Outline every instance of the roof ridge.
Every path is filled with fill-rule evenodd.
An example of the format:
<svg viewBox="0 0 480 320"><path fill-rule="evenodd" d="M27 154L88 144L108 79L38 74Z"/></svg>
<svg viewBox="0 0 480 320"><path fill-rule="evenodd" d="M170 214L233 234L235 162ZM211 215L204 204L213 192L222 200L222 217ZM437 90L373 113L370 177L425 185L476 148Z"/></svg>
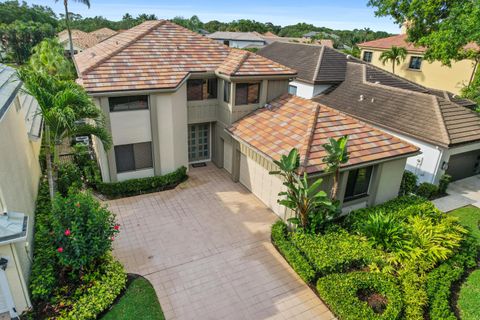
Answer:
<svg viewBox="0 0 480 320"><path fill-rule="evenodd" d="M316 80L318 76L321 64L323 57L324 52L325 50L325 46L321 46L321 47L317 63L316 67L312 81L316 81Z"/></svg>
<svg viewBox="0 0 480 320"><path fill-rule="evenodd" d="M443 131L442 134L447 138L448 144L449 145L451 144L451 140L450 135L447 128L445 119L443 115L442 108L439 102L440 97L433 95L432 96L432 97L434 101L435 109L437 113L437 117L438 115L441 119ZM451 103L453 102L447 101Z"/></svg>
<svg viewBox="0 0 480 320"><path fill-rule="evenodd" d="M166 20L158 20L156 24L152 24L152 26L143 32L137 35L118 48L112 51L84 70L83 71L81 75L88 73L90 71L113 56L117 54L121 51L122 51L134 42L141 38L145 37L148 34L154 29L161 25L165 24ZM116 33L118 34L107 39L111 40L116 36L120 34ZM144 23L147 22L146 20Z"/></svg>
<svg viewBox="0 0 480 320"><path fill-rule="evenodd" d="M305 148L305 155L303 163L300 166L301 170L301 174L307 170L309 158L309 151L311 148L312 143L315 130L315 124L318 120L318 116L320 109L320 104L315 102L315 108L314 110L312 119L310 123L310 127L307 127L307 131L305 139L307 140L307 142ZM311 99L310 102L314 102Z"/></svg>
<svg viewBox="0 0 480 320"><path fill-rule="evenodd" d="M242 55L242 56L237 65L234 69L232 73L233 74L235 74L241 67L244 63L250 56L250 52L248 51L244 51L245 52L241 53ZM240 49L239 51L241 51ZM233 52L232 50L231 52Z"/></svg>

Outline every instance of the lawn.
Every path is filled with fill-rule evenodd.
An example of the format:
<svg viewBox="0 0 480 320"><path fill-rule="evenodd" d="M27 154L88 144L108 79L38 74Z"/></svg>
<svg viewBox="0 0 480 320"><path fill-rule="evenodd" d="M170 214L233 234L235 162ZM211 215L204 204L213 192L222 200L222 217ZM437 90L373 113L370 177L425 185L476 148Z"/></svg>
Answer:
<svg viewBox="0 0 480 320"><path fill-rule="evenodd" d="M125 320L129 319L146 320L163 320L165 319L159 302L154 289L150 283L144 278L140 277L133 280L127 288L124 295L120 299L112 308L112 309L100 319L105 320Z"/></svg>
<svg viewBox="0 0 480 320"><path fill-rule="evenodd" d="M471 229L472 233L480 244L480 231L479 227L480 217L480 208L472 206L468 206L451 211L450 214L459 218L459 223Z"/></svg>

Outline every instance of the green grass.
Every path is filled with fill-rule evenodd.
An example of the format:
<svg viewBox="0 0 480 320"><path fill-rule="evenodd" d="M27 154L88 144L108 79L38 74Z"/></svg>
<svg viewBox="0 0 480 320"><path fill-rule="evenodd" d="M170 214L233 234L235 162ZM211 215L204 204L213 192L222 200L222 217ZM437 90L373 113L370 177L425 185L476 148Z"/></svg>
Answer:
<svg viewBox="0 0 480 320"><path fill-rule="evenodd" d="M468 206L451 211L450 214L459 218L459 222L464 226L469 228L472 232L472 234L477 240L480 244L480 231L479 227L480 215L480 208L472 206Z"/></svg>
<svg viewBox="0 0 480 320"><path fill-rule="evenodd" d="M103 320L128 320L132 319L141 320L163 320L165 319L159 302L154 289L147 279L140 277L133 280L127 288L125 293L115 305L114 305L110 311L101 318Z"/></svg>
<svg viewBox="0 0 480 320"><path fill-rule="evenodd" d="M480 270L476 270L470 274L468 278L461 288L458 302L458 306L460 310L461 320L480 320L480 309L479 305L480 293Z"/></svg>

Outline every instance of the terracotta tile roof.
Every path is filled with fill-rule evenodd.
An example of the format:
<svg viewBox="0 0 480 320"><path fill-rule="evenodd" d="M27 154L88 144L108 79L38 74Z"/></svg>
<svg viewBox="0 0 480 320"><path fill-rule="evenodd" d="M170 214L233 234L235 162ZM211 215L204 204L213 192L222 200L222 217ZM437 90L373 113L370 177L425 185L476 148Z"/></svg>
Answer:
<svg viewBox="0 0 480 320"><path fill-rule="evenodd" d="M104 40L117 34L117 31L115 31L109 28L104 27L94 31L93 31L88 34L95 36L98 40L99 42L104 41Z"/></svg>
<svg viewBox="0 0 480 320"><path fill-rule="evenodd" d="M118 34L74 56L78 73L80 77L79 82L90 92L96 92L151 89L165 89L177 87L190 72L213 72L217 69L231 75L272 75L283 74L294 75L295 71L252 53L244 54L244 51L234 50L173 23L161 20L162 21L147 21L133 28ZM220 68L224 63L226 68Z"/></svg>
<svg viewBox="0 0 480 320"><path fill-rule="evenodd" d="M313 101L286 94L276 99L270 103L271 107L260 109L236 122L227 130L235 137L274 160L278 160L282 155L287 154L293 148L297 148L300 152L302 171L309 173L321 172L326 168L322 160L326 155L323 144L327 143L329 138L338 138L344 135L349 135L348 147L350 160L344 167L346 167L399 156L407 156L418 152L418 148L404 141L329 107Z"/></svg>
<svg viewBox="0 0 480 320"><path fill-rule="evenodd" d="M86 49L95 46L99 41L95 36L83 31L74 29L72 31L71 29L72 37L72 41L76 47L83 49L81 50ZM63 43L68 42L68 30L64 30L57 34L60 43Z"/></svg>
<svg viewBox="0 0 480 320"><path fill-rule="evenodd" d="M365 47L383 49L389 49L393 46L399 47L403 47L409 51L423 53L426 51L426 48L422 46L416 46L412 43L407 41L407 34L401 34L397 35L384 38L374 40L361 43L358 44L359 47ZM463 48L466 50L480 50L480 47L476 44L472 42L468 44Z"/></svg>

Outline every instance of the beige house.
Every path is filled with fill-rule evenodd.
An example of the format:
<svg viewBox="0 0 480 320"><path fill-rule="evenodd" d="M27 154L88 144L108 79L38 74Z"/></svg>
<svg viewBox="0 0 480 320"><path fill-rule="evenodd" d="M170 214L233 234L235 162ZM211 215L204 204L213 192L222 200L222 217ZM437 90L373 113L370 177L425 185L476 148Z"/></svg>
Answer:
<svg viewBox="0 0 480 320"><path fill-rule="evenodd" d="M106 115L108 127L112 134L114 147L106 152L99 141L94 139L94 145L104 181L120 181L169 173L180 167L211 161L231 174L233 180L240 182L280 216L286 214L275 205L280 181L267 173L274 160L294 147L304 150L303 157L309 159L308 172L312 178L324 175L320 145L330 137L338 137L344 134L351 135L351 163L345 167L340 198L349 206L364 206L381 202L396 196L407 157L418 153L418 149L398 139L311 101L288 95L288 84L296 75L296 71L256 54L228 47L167 21L147 21L74 56L80 84L86 89ZM266 126L250 127L252 123L260 122L262 118ZM314 135L312 130L317 122L322 123Z"/></svg>
<svg viewBox="0 0 480 320"><path fill-rule="evenodd" d="M34 98L24 94L20 91L22 83L17 79L15 70L0 64L0 314L7 313L13 318L18 316L22 311L31 306L27 285L29 277L32 252L33 229L35 204L41 172L39 161L39 156L41 144L41 134L42 120L37 111L38 105Z"/></svg>
<svg viewBox="0 0 480 320"><path fill-rule="evenodd" d="M380 61L380 56L384 51L388 50L393 46L406 48L408 53L405 60L399 65L395 67L395 73L400 76L409 80L430 88L449 91L458 95L464 86L468 84L475 65L475 61L467 59L456 62L452 61L451 67L444 65L438 61L431 62L424 60L424 54L427 48L415 46L406 41L408 35L402 34L357 44L361 51L361 58L365 61L391 72L392 70L392 63L388 61L385 65ZM465 49L480 50L478 46L472 44Z"/></svg>

